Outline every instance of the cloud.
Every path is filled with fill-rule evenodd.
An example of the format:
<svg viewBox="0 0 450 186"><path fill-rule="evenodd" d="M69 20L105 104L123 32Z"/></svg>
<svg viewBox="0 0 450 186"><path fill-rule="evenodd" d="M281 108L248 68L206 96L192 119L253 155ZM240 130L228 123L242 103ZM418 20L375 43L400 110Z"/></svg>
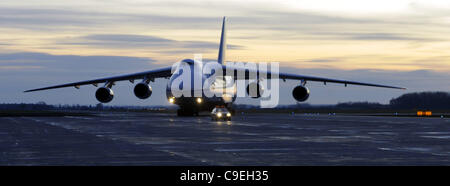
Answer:
<svg viewBox="0 0 450 186"><path fill-rule="evenodd" d="M159 37L151 36L138 35L124 34L104 34L102 35L98 34L93 35L89 35L80 37L70 38L66 38L61 41L58 41L54 44L71 45L83 45L96 47L98 46L110 48L133 48L144 47L173 46L176 42L176 41Z"/></svg>
<svg viewBox="0 0 450 186"><path fill-rule="evenodd" d="M93 17L96 15L88 14L84 14L81 12L67 10L49 9L27 8L0 8L0 25L5 28L18 28L34 30L60 30L65 28L69 26L73 28L73 27L77 27L92 26L96 23L101 23L93 20L99 20L99 16L95 19L90 20L89 17Z"/></svg>
<svg viewBox="0 0 450 186"><path fill-rule="evenodd" d="M21 70L34 69L38 69L42 68L40 66L26 65L19 66L17 65L4 65L0 66L0 71L5 70Z"/></svg>
<svg viewBox="0 0 450 186"><path fill-rule="evenodd" d="M255 26L259 25L263 26L284 25L287 23L294 24L304 24L343 23L356 23L367 22L367 19L346 18L341 16L333 16L301 11L297 12L287 11L281 8L278 3L271 3L278 8L264 6L251 3L245 5L241 2L219 2L219 3L207 2L209 3L183 2L176 1L167 3L163 2L129 3L114 3L106 5L121 9L122 10L112 12L105 9L96 9L94 4L85 8L75 9L69 5L51 6L44 6L37 8L34 6L5 6L0 9L0 25L12 27L16 26L24 28L29 28L47 26L82 26L115 24L119 22L123 25L140 23L141 24L148 24L153 27L176 28L216 28L216 22L224 15L229 16L242 26ZM191 13L197 9L201 9L202 13ZM62 28L56 27L49 27L46 29L52 29L57 30ZM218 10L222 11L222 14L217 15ZM172 12L179 9L177 13Z"/></svg>
<svg viewBox="0 0 450 186"><path fill-rule="evenodd" d="M343 30L339 32L339 28L333 31L304 31L303 34L305 35L297 36L297 39L308 40L331 40L354 41L409 41L432 42L439 41L443 41L432 37L428 37L418 36L413 34L407 33L400 33L378 32L355 32Z"/></svg>
<svg viewBox="0 0 450 186"><path fill-rule="evenodd" d="M151 36L137 35L117 34L105 34L103 35L90 35L82 37L83 38L88 40L105 41L110 42L108 41L123 42L134 42L138 43L142 42L147 43L162 43L173 42L173 40L171 40L159 37Z"/></svg>
<svg viewBox="0 0 450 186"><path fill-rule="evenodd" d="M359 41L363 40L372 41L442 41L446 38L437 39L417 36L413 33L424 29L426 25L434 27L444 23L429 22L429 16L412 15L404 16L382 16L378 17L341 15L321 12L310 12L303 10L290 10L279 7L275 9L264 8L260 9L253 9L249 7L234 9L228 4L225 11L239 12L230 15L232 30L249 30L254 29L275 32L265 35L250 35L255 39L284 40L348 40ZM162 13L158 11L119 11L112 12L99 9L34 8L0 7L0 25L4 28L15 28L28 29L36 32L47 31L57 32L62 31L72 31L77 30L85 34L90 34L97 28L107 29L112 28L116 29L116 25L120 23L120 27L140 30L157 29L163 30L168 29L220 29L220 16L213 14L175 14L170 12ZM99 35L93 34L77 40L68 42L65 44L103 46L111 44L110 47L120 47L114 44L119 42L122 47L144 47L143 44L173 43L173 41L156 41L152 39L165 39L157 37L121 34L111 34ZM187 7L208 8L208 4L201 3L157 2L140 4L145 7L149 7L150 10L155 7L166 8L170 5L180 8ZM216 48L215 43L200 41L191 41L191 43L180 43L176 46L198 48ZM113 3L113 6L128 6L141 10L134 4L123 3L121 4ZM242 46L231 45L232 49L242 49ZM237 36L241 38L249 38L249 36ZM325 30L332 30L332 32L322 32ZM221 1L220 5L225 4Z"/></svg>
<svg viewBox="0 0 450 186"><path fill-rule="evenodd" d="M149 68L158 66L151 64L155 61L150 58L146 58L122 56L89 56L67 55L53 55L44 53L28 52L19 52L17 53L0 53L0 66L9 68L0 68L0 71L4 71L1 73L9 73L6 70L40 69L35 73L46 72L50 72L78 74L83 74L95 72L104 73L122 72L132 70L137 70L141 69L143 71Z"/></svg>
<svg viewBox="0 0 450 186"><path fill-rule="evenodd" d="M343 39L358 40L376 40L381 41L388 40L393 41L397 40L410 41L430 41L431 39L416 37L414 37L402 35L390 33L358 33L354 34L342 34L340 35L347 36Z"/></svg>
<svg viewBox="0 0 450 186"><path fill-rule="evenodd" d="M120 23L123 25L141 25L144 27L151 25L152 28L184 28L188 25L197 28L210 28L216 26L215 24L219 18L215 17L206 17L167 15L160 15L148 13L122 12L113 12L115 13L99 10L90 10L86 9L80 10L70 9L29 8L7 7L0 7L0 25L7 28L17 28L33 30L48 30L55 31L64 30L68 28L73 29L103 27L113 25Z"/></svg>
<svg viewBox="0 0 450 186"><path fill-rule="evenodd" d="M304 62L315 63L325 63L338 62L342 60L338 58L315 58L317 59L304 60Z"/></svg>
<svg viewBox="0 0 450 186"><path fill-rule="evenodd" d="M307 10L303 7L292 7L283 2L272 1L262 3L234 1L230 2L220 1L209 2L199 1L134 1L130 2L120 1L78 1L68 0L63 3L54 1L40 1L38 7L34 1L5 1L0 8L0 25L4 38L8 38L8 44L0 44L1 50L37 51L51 53L84 55L101 54L106 56L120 54L139 56L150 56L161 63L178 60L177 56L186 56L193 53L202 53L209 57L217 55L218 43L203 38L217 37L220 26L220 20L223 15L229 16L229 41L240 45L229 45L230 50L246 50L234 53L247 60L268 59L286 61L293 61L300 58L309 67L333 68L338 64L343 68L401 68L408 70L415 68L437 69L440 62L412 63L416 60L424 59L426 55L446 55L448 38L445 8L434 15L432 9L421 9L421 5L411 5L413 12L406 12L377 15L371 13L353 14L352 11L339 13L318 9L313 11ZM380 55L367 61L365 57L361 60L329 57L335 55L350 56L358 54L365 55L371 54ZM382 55L398 56L400 60L383 60ZM230 60L236 56L229 56ZM202 33L201 37L194 38ZM293 5L301 5L300 2Z"/></svg>
<svg viewBox="0 0 450 186"><path fill-rule="evenodd" d="M219 44L214 42L198 41L179 41L155 36L145 35L119 34L94 34L80 37L65 39L61 41L56 42L55 44L69 45L73 45L98 46L108 48L121 48L125 49L140 48L155 48L159 50L163 50L164 53L189 53L196 52L192 49L211 49L218 50ZM245 48L242 46L229 44L227 48L236 50Z"/></svg>
<svg viewBox="0 0 450 186"><path fill-rule="evenodd" d="M7 27L31 29L50 30L63 30L69 28L73 29L77 27L81 28L110 26L119 23L122 25L131 25L140 27L183 29L187 28L206 29L214 29L218 27L217 24L221 17L211 11L210 14L184 14L180 13L176 14L170 12L160 13L157 11L150 11L157 6L150 6L147 11L120 11L112 12L99 9L38 8L14 7L6 7L0 8L0 25ZM312 29L304 26L336 25L352 24L357 25L388 24L427 24L427 20L419 19L410 19L402 17L398 17L394 19L389 19L369 17L356 17L342 15L317 12L310 12L302 10L295 11L282 9L259 9L249 8L239 9L239 13L236 13L236 7L232 6L228 6L223 15L228 15L235 25L239 25L238 29L254 29L261 28L281 31L282 30L296 30L302 28L299 31ZM208 9L208 6L202 4L195 7ZM171 8L166 5L158 5L167 8ZM181 11L187 11L186 8Z"/></svg>

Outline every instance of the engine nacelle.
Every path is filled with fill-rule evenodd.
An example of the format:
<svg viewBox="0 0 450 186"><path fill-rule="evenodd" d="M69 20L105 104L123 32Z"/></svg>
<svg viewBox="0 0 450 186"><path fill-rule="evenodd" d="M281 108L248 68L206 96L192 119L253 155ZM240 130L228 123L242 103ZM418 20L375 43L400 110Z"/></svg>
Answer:
<svg viewBox="0 0 450 186"><path fill-rule="evenodd" d="M249 83L246 90L247 90L247 94L252 98L260 98L264 91L264 87L261 84L254 82L250 83Z"/></svg>
<svg viewBox="0 0 450 186"><path fill-rule="evenodd" d="M135 96L141 99L146 99L150 97L152 93L152 89L151 86L145 83L141 82L135 86L134 91Z"/></svg>
<svg viewBox="0 0 450 186"><path fill-rule="evenodd" d="M297 100L299 102L303 102L307 100L309 96L310 92L308 88L303 86L298 86L294 88L292 94L295 100Z"/></svg>
<svg viewBox="0 0 450 186"><path fill-rule="evenodd" d="M106 103L110 102L114 98L114 94L112 90L110 88L104 87L100 87L102 88L98 88L95 94L96 98L99 102Z"/></svg>

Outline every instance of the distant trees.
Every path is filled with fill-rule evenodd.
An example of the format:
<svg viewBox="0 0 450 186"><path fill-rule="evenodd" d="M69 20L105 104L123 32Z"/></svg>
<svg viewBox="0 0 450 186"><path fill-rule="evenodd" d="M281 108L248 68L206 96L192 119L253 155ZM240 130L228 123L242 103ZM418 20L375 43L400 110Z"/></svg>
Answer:
<svg viewBox="0 0 450 186"><path fill-rule="evenodd" d="M379 103L363 102L346 102L344 103L338 103L335 107L335 108L342 109L384 109L389 108L389 105L384 105Z"/></svg>
<svg viewBox="0 0 450 186"><path fill-rule="evenodd" d="M349 102L339 103L335 105L311 105L307 103L300 103L289 105L280 105L275 109L299 109L303 110L316 109L321 109L364 110L364 109L369 110L404 109L433 110L439 109L442 110L450 110L450 93L444 92L419 92L417 93L410 93L404 94L396 98L391 99L389 104L385 104L366 102ZM8 103L0 104L0 110L96 110L94 111L111 110L125 111L134 110L155 110L176 109L176 106L112 106L104 105L100 103L95 105L48 105L42 101L35 104L15 103ZM233 105L234 109L248 110L249 109L260 109L259 106L254 105L236 104Z"/></svg>
<svg viewBox="0 0 450 186"><path fill-rule="evenodd" d="M450 109L450 94L446 92L417 92L415 93L410 93L404 94L396 98L391 99L389 105L384 105L379 103L361 102L352 102L340 103L335 106L335 108L340 109L400 109L425 109L423 110L440 109L444 110L446 109Z"/></svg>
<svg viewBox="0 0 450 186"><path fill-rule="evenodd" d="M446 92L421 92L419 93L411 93L405 94L397 98L390 100L390 104L391 108L406 109L450 109L450 94Z"/></svg>
<svg viewBox="0 0 450 186"><path fill-rule="evenodd" d="M89 111L87 110L94 111L104 111L102 110L114 111L145 110L166 110L174 107L172 106L107 106L100 103L95 105L77 105L79 104L73 105L48 105L44 102L38 102L36 103L0 103L0 111L5 110L32 110L59 111L76 110Z"/></svg>
<svg viewBox="0 0 450 186"><path fill-rule="evenodd" d="M39 102L38 104L27 104L23 103L19 104L0 104L0 110L49 110L54 109L54 106L48 105L43 102Z"/></svg>

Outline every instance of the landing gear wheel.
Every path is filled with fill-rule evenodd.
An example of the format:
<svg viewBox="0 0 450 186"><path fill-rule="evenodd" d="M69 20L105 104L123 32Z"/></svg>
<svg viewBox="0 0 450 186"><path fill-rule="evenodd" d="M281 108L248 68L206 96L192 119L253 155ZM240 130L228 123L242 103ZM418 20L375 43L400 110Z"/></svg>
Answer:
<svg viewBox="0 0 450 186"><path fill-rule="evenodd" d="M195 111L188 109L178 109L177 112L177 116L198 116L198 112L196 111Z"/></svg>

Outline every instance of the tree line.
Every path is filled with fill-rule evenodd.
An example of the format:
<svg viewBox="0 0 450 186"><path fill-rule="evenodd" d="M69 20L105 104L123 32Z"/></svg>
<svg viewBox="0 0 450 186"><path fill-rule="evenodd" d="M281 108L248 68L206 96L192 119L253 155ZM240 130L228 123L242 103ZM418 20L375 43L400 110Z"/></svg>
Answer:
<svg viewBox="0 0 450 186"><path fill-rule="evenodd" d="M407 93L390 100L389 104L384 104L373 102L346 102L333 105L313 105L305 103L288 105L282 105L276 108L283 109L289 109L294 108L309 109L307 108L316 109L370 109L421 109L426 110L436 109L443 110L450 109L450 93L446 92L416 92L414 93ZM97 110L95 111L104 110L142 110L175 109L175 106L107 106L100 103L96 105L49 105L44 102L39 102L34 104L22 103L8 103L0 104L0 110ZM234 105L234 109L255 109L259 107L254 105L240 105Z"/></svg>

